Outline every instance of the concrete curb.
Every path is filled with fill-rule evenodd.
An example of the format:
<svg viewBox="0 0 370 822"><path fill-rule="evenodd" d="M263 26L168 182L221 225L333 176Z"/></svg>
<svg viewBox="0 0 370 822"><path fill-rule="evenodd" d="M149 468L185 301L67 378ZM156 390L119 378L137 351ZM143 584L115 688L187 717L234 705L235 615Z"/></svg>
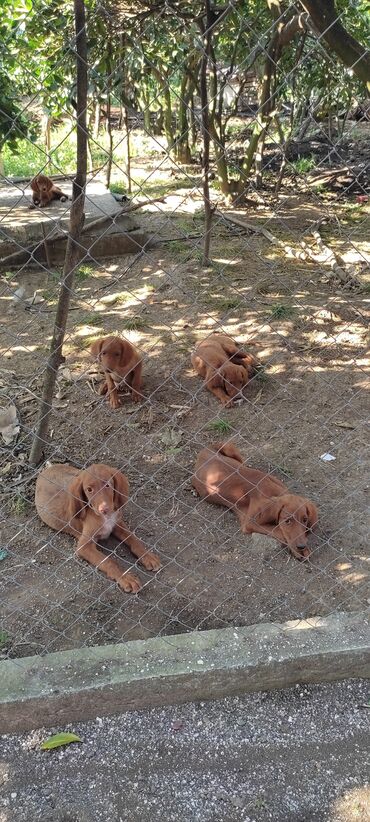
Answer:
<svg viewBox="0 0 370 822"><path fill-rule="evenodd" d="M67 723L144 708L219 698L253 691L287 687L298 682L309 683L338 680L349 677L370 677L370 624L363 614L342 614L278 623L263 624L239 628L229 628L128 642L124 644L92 647L6 661L1 664L0 731L6 733L46 726L62 726Z"/></svg>

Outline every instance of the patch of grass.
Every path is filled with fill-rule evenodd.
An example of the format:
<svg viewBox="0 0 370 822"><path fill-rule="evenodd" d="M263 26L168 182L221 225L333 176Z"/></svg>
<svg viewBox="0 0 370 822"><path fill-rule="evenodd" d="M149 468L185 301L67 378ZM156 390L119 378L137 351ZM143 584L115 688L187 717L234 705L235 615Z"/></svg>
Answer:
<svg viewBox="0 0 370 822"><path fill-rule="evenodd" d="M10 638L8 633L4 630L0 629L0 649L4 649L6 647L10 644Z"/></svg>
<svg viewBox="0 0 370 822"><path fill-rule="evenodd" d="M190 252L185 242L175 240L168 244L169 248L173 254L175 254L177 258L183 260L190 256Z"/></svg>
<svg viewBox="0 0 370 822"><path fill-rule="evenodd" d="M216 433L221 434L227 434L231 432L232 428L228 421L222 419L218 419L213 421L208 424L207 429Z"/></svg>
<svg viewBox="0 0 370 822"><path fill-rule="evenodd" d="M364 293L369 294L370 292L370 282L365 282L367 283L363 283L361 287L361 292Z"/></svg>
<svg viewBox="0 0 370 822"><path fill-rule="evenodd" d="M253 377L253 380L257 380L260 382L267 382L269 378L268 374L266 373L265 366L263 365L257 365L255 373Z"/></svg>
<svg viewBox="0 0 370 822"><path fill-rule="evenodd" d="M324 193L325 189L325 188L324 184L320 183L316 184L311 187L313 192L316 194L320 194Z"/></svg>
<svg viewBox="0 0 370 822"><path fill-rule="evenodd" d="M218 298L214 299L210 297L205 299L206 304L209 305L219 311L228 311L236 308L240 306L241 302L239 297L222 298Z"/></svg>
<svg viewBox="0 0 370 822"><path fill-rule="evenodd" d="M86 314L82 315L81 320L81 324L83 324L91 326L98 326L102 325L103 321L103 316L102 314L96 313L91 312L91 313L87 312Z"/></svg>
<svg viewBox="0 0 370 822"><path fill-rule="evenodd" d="M291 318L295 313L295 309L290 305L281 303L277 303L271 310L268 317L272 320L276 320L287 319Z"/></svg>
<svg viewBox="0 0 370 822"><path fill-rule="evenodd" d="M146 321L142 317L138 316L135 316L124 319L121 326L127 330L135 331L139 330L143 330L147 325Z"/></svg>
<svg viewBox="0 0 370 822"><path fill-rule="evenodd" d="M312 155L307 157L301 157L291 163L291 165L297 173L303 174L308 172L316 167L317 163L315 158Z"/></svg>
<svg viewBox="0 0 370 822"><path fill-rule="evenodd" d="M127 186L125 184L117 182L113 182L110 186L110 192L113 194L127 195L128 194L127 190Z"/></svg>
<svg viewBox="0 0 370 822"><path fill-rule="evenodd" d="M51 303L56 301L56 297L57 295L55 290L53 291L49 289L47 289L42 292L42 296L47 302Z"/></svg>
<svg viewBox="0 0 370 822"><path fill-rule="evenodd" d="M85 281L94 274L94 269L91 265L83 264L78 267L75 273L75 279L77 283L81 283Z"/></svg>
<svg viewBox="0 0 370 822"><path fill-rule="evenodd" d="M12 513L19 516L25 513L28 509L30 504L26 499L19 494L17 494L11 499L10 506Z"/></svg>

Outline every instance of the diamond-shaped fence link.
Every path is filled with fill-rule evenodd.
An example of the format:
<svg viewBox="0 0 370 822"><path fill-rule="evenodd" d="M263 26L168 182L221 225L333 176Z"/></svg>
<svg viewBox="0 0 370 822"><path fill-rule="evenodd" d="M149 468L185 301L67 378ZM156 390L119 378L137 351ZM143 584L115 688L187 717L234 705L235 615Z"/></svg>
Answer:
<svg viewBox="0 0 370 822"><path fill-rule="evenodd" d="M346 610L367 613L370 605L366 470L367 394L366 310L369 285L369 164L370 109L363 75L368 64L365 3L342 4L319 25L309 3L283 5L229 3L219 8L198 3L164 2L125 4L86 5L88 169L84 197L84 225L75 242L79 256L69 290L69 312L47 429L42 434L37 465L28 460L40 426L40 412L59 295L62 287L73 183L77 165L76 61L80 60L71 7L37 3L4 34L4 72L17 88L18 109L10 116L1 96L0 294L2 318L0 384L2 526L0 557L3 615L0 643L1 657L20 657L88 645L164 636L187 631L311 617ZM207 353L206 365L215 367L217 395L208 390L191 357L198 345L221 331L255 360L241 393L233 397L229 378ZM216 464L208 474L207 498L200 497L192 481L199 452L222 443L238 447L246 466L264 473L250 490L247 469L233 465L227 507L210 503L223 468ZM318 508L318 523L303 545L286 545L288 512L266 515L276 497L276 481ZM137 397L129 380L116 387L121 366L121 345L116 367L103 358L107 336L125 341L124 357L143 362ZM69 200L32 204L31 180L46 174ZM55 48L49 59L34 41L42 8L47 44L55 34ZM341 63L339 41L343 31L357 43L356 57ZM235 512L259 497L244 534ZM209 186L210 252L204 255L206 193ZM126 499L121 474L130 482L122 529L115 509ZM106 476L96 467L79 482L80 473L96 463L111 467ZM35 510L35 484L49 477ZM201 95L202 65L207 96L207 120ZM289 525L302 524L298 508ZM209 140L210 169L203 163ZM232 364L243 369L237 355Z"/></svg>

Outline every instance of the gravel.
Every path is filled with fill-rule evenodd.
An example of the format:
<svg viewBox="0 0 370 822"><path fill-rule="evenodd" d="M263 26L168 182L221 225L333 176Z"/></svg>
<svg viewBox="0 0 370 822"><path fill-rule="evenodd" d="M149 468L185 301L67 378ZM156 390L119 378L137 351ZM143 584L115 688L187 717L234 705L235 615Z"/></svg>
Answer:
<svg viewBox="0 0 370 822"><path fill-rule="evenodd" d="M370 819L369 754L370 710L363 706L370 702L370 682L353 680L324 686L298 686L279 692L259 693L207 703L192 703L182 706L130 713L112 718L97 717L95 721L2 737L0 767L3 790L0 802L0 822L153 822L266 822L365 822ZM48 735L62 730L74 731L82 737L83 743L47 752L40 751L40 744Z"/></svg>

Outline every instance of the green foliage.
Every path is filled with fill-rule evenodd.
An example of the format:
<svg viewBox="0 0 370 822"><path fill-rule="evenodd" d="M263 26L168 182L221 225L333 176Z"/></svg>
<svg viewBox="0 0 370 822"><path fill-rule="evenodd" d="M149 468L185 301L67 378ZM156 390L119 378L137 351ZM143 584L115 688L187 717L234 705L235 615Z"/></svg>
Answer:
<svg viewBox="0 0 370 822"><path fill-rule="evenodd" d="M8 634L5 630L1 629L0 630L0 650L2 650L6 648L10 643L10 638Z"/></svg>
<svg viewBox="0 0 370 822"><path fill-rule="evenodd" d="M15 515L20 516L28 510L29 506L29 502L24 497L17 493L11 500L10 505L11 510Z"/></svg>
<svg viewBox="0 0 370 822"><path fill-rule="evenodd" d="M315 167L317 163L314 157L310 156L311 157L301 157L296 160L291 162L290 166L295 169L295 171L301 174L307 173Z"/></svg>
<svg viewBox="0 0 370 822"><path fill-rule="evenodd" d="M227 420L217 419L208 424L207 429L218 434L225 435L232 431L232 427Z"/></svg>
<svg viewBox="0 0 370 822"><path fill-rule="evenodd" d="M122 322L122 327L127 330L136 331L145 329L147 324L144 319L139 316L134 316L124 319Z"/></svg>
<svg viewBox="0 0 370 822"><path fill-rule="evenodd" d="M61 732L50 737L41 744L41 750L50 750L65 746L75 742L82 742L82 739L77 735L73 733Z"/></svg>
<svg viewBox="0 0 370 822"><path fill-rule="evenodd" d="M295 310L292 306L285 304L276 304L272 309L269 314L269 319L274 320L282 320L291 318L295 314Z"/></svg>

